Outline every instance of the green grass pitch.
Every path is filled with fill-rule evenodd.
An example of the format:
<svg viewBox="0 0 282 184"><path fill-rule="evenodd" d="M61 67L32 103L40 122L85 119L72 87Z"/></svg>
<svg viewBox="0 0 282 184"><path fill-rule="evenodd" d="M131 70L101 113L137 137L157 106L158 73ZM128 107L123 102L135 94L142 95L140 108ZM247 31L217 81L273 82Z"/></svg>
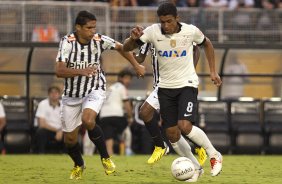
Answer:
<svg viewBox="0 0 282 184"><path fill-rule="evenodd" d="M153 166L147 164L148 155L140 155L127 157L125 156L114 156L113 159L117 166L117 173L107 176L104 172L98 155L84 157L87 169L84 172L82 180L73 181L68 179L73 165L71 159L66 155L0 155L0 184L73 184L156 184L185 183L176 180L171 176L170 169L171 162L178 156L174 155L166 156ZM197 183L206 184L264 184L268 183L275 184L282 184L282 155L272 156L251 155L249 156L236 156L224 155L223 165L223 169L220 175L216 177L210 177L210 166L208 161L204 164L205 174L199 179Z"/></svg>

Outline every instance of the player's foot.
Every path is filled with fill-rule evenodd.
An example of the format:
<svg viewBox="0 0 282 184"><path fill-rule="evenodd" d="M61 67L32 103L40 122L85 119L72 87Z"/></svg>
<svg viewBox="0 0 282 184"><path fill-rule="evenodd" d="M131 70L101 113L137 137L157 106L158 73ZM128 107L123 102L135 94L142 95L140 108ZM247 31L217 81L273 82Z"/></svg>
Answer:
<svg viewBox="0 0 282 184"><path fill-rule="evenodd" d="M191 176L193 177L187 180L184 181L187 182L197 182L198 179L204 172L203 168L202 168L195 170L195 172L193 176Z"/></svg>
<svg viewBox="0 0 282 184"><path fill-rule="evenodd" d="M222 155L218 152L215 156L210 159L211 167L211 175L213 176L217 176L219 173L220 175L220 173L222 169L222 165L223 159Z"/></svg>
<svg viewBox="0 0 282 184"><path fill-rule="evenodd" d="M102 158L102 164L105 170L105 173L108 175L114 173L115 171L116 166L115 165L113 161L109 158Z"/></svg>
<svg viewBox="0 0 282 184"><path fill-rule="evenodd" d="M82 174L85 168L86 170L86 167L84 166L79 167L81 166L75 166L71 171L70 179L74 179L78 180L82 178Z"/></svg>
<svg viewBox="0 0 282 184"><path fill-rule="evenodd" d="M168 147L163 148L161 147L155 146L154 152L153 153L150 158L149 158L147 162L148 164L152 164L156 162L161 159L163 155L165 155L168 150Z"/></svg>
<svg viewBox="0 0 282 184"><path fill-rule="evenodd" d="M205 148L199 147L201 148L196 147L195 150L195 152L198 156L198 160L201 166L203 166L207 158L207 155L205 150L203 149Z"/></svg>

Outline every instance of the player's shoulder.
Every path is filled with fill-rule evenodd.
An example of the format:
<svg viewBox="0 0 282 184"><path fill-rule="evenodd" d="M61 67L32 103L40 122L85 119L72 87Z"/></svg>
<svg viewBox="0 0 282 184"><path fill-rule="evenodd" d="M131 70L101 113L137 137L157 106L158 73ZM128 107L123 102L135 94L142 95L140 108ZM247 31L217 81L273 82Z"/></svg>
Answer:
<svg viewBox="0 0 282 184"><path fill-rule="evenodd" d="M109 42L115 42L115 40L108 36L98 33L97 33L93 36L93 40L94 40L98 42L104 41Z"/></svg>
<svg viewBox="0 0 282 184"><path fill-rule="evenodd" d="M39 106L47 106L49 104L49 100L50 99L46 98L44 99L39 102Z"/></svg>
<svg viewBox="0 0 282 184"><path fill-rule="evenodd" d="M197 28L195 25L191 24L189 24L181 22L180 25L181 23L182 29L182 30L187 31L192 31L196 28Z"/></svg>
<svg viewBox="0 0 282 184"><path fill-rule="evenodd" d="M70 33L70 34L64 36L63 39L68 40L66 41L70 42L76 41L76 38L74 33Z"/></svg>

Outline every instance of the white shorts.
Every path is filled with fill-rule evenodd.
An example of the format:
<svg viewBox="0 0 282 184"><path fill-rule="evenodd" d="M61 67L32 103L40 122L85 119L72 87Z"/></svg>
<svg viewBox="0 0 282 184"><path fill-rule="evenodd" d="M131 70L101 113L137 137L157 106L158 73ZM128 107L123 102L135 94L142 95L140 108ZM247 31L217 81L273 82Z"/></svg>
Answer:
<svg viewBox="0 0 282 184"><path fill-rule="evenodd" d="M158 97L158 87L157 87L153 90L155 91L152 91L148 97L147 96L146 102L150 104L155 110L159 111L160 107Z"/></svg>
<svg viewBox="0 0 282 184"><path fill-rule="evenodd" d="M93 91L83 98L75 98L63 96L62 99L61 115L62 125L62 130L65 132L71 132L76 128L82 124L81 116L83 111L85 108L89 108L93 110L98 114L104 101L106 97L106 92L100 89L99 90L95 90Z"/></svg>

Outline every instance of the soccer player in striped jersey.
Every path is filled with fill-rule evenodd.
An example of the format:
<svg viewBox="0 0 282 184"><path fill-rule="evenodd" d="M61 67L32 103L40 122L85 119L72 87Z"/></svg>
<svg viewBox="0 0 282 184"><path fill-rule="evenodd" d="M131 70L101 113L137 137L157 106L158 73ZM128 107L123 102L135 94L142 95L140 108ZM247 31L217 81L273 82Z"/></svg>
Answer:
<svg viewBox="0 0 282 184"><path fill-rule="evenodd" d="M149 43L145 43L145 44L141 46L138 55L135 56L137 61L140 63L143 63L150 49L151 55L151 61L153 73L153 88L154 90L150 93L145 101L142 105L139 112L139 117L143 120L145 125L151 136L155 145L155 149L152 155L148 160L148 164L152 164L161 159L163 155L169 152L169 147L164 144L160 131L156 131L158 125L154 121L153 117L155 111L159 111L159 104L157 90L158 92L159 72L158 74L159 67L157 57L156 50L153 45ZM201 166L203 165L207 158L205 150L198 146L195 149L195 151L198 155L198 160ZM193 57L194 67L196 68L200 55L200 51L198 46L193 42Z"/></svg>
<svg viewBox="0 0 282 184"><path fill-rule="evenodd" d="M75 32L65 36L61 40L56 62L56 73L57 77L65 78L65 85L62 100L62 124L64 135L64 142L68 151L69 156L71 157L74 163L74 167L70 175L70 179L80 179L85 166L80 150L78 142L78 134L81 123L87 129L90 140L95 144L101 156L101 161L107 175L115 172L115 165L108 154L103 133L100 127L96 124L95 120L98 114L106 96L106 80L105 75L100 63L101 55L104 50L111 49L116 50L132 64L138 76L143 76L145 72L144 67L137 62L131 53L123 51L123 45L109 37L96 33L96 16L87 11L82 11L78 13L75 22Z"/></svg>
<svg viewBox="0 0 282 184"><path fill-rule="evenodd" d="M159 67L158 97L160 105L160 113L163 121L163 125L166 130L166 135L175 151L180 155L184 155L192 160L196 168L195 173L192 178L187 180L187 182L195 182L203 172L203 170L197 160L192 153L188 142L179 134L184 133L189 139L205 149L210 158L211 166L211 175L215 176L219 174L222 168L222 156L213 146L205 133L199 128L192 125L195 120L197 99L199 82L197 74L193 65L193 42L199 45L203 45L209 65L211 79L216 86L220 86L222 82L215 68L214 48L210 40L195 26L179 22L176 6L169 2L163 2L158 8L157 12L160 24L154 24L144 29L138 25L131 30L130 37L125 40L124 45L124 49L128 51L132 50L145 43L152 43L156 49L158 59Z"/></svg>

